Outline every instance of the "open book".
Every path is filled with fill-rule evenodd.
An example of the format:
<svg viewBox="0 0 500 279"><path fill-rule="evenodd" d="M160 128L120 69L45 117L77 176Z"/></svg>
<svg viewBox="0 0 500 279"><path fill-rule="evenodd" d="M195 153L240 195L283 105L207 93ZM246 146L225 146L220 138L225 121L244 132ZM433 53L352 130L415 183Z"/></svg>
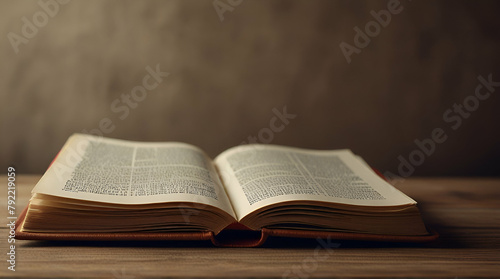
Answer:
<svg viewBox="0 0 500 279"><path fill-rule="evenodd" d="M32 191L32 197L17 229L17 239L147 239L151 235L174 239L188 239L194 236L213 236L228 228L244 228L284 236L309 237L333 235L342 236L356 236L360 239L384 239L418 241L430 239L415 202L381 178L360 158L349 150L321 151L260 144L242 145L228 149L213 160L197 147L183 143L151 143L126 141L79 134L70 137L49 168Z"/></svg>

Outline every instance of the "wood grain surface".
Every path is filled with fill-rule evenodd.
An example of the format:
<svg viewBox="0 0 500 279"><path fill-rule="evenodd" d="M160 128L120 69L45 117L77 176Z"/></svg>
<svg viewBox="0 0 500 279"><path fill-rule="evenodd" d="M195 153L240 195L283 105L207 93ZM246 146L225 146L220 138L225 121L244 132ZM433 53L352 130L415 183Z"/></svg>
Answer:
<svg viewBox="0 0 500 279"><path fill-rule="evenodd" d="M191 242L64 242L16 241L16 272L7 269L8 231L5 225L0 228L2 237L0 251L4 258L0 271L0 277L93 278L109 278L212 277L269 277L292 278L337 277L443 277L454 278L478 276L500 277L500 179L462 178L413 178L397 182L396 187L418 201L427 224L442 235L437 242L426 244L398 244L331 240L324 244L315 240L281 239L271 239L263 248L214 248L209 243ZM41 176L37 175L19 175L17 181L16 210L18 215L27 203L31 190ZM7 179L4 174L0 179L3 188L0 192L1 218L7 224Z"/></svg>

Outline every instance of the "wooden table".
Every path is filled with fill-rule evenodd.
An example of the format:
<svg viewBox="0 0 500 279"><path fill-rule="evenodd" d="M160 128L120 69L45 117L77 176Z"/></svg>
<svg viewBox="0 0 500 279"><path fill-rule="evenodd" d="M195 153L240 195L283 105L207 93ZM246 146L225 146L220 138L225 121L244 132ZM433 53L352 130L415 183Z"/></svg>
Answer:
<svg viewBox="0 0 500 279"><path fill-rule="evenodd" d="M500 277L500 179L452 178L411 178L399 183L395 186L418 201L426 223L441 234L441 238L434 243L422 245L396 244L344 241L338 243L338 248L328 250L322 249L316 255L314 251L319 244L314 240L308 241L289 240L285 241L272 240L263 248L213 248L207 243L185 243L75 242L62 242L16 241L16 272L7 270L6 255L8 249L6 225L0 227L2 236L0 252L4 258L0 271L0 277L101 277L105 278L176 277L268 277L290 278L333 277L371 277L378 276L401 277L419 277L426 276L455 278L477 276ZM21 212L29 199L30 191L40 177L39 175L18 175L17 180L17 214ZM4 174L0 179L4 188L1 192L1 218L7 223L7 178Z"/></svg>

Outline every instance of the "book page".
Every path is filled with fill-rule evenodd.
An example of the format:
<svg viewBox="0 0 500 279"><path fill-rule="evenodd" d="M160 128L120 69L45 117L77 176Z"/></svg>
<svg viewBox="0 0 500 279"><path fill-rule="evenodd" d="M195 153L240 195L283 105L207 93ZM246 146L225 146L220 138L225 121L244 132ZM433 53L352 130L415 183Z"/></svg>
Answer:
<svg viewBox="0 0 500 279"><path fill-rule="evenodd" d="M76 134L70 137L50 167L32 191L33 194L37 193L90 201L133 205L172 202L200 203L217 207L227 212L234 217L234 213L211 159L199 148L184 143L153 143L135 142L105 138L81 134Z"/></svg>
<svg viewBox="0 0 500 279"><path fill-rule="evenodd" d="M310 150L278 146L260 145L245 145L229 149L218 156L215 161L229 197L239 220L249 213L265 206L280 202L301 200L330 202L348 205L365 206L397 206L415 204L415 201L403 194L374 173L367 164L359 159L349 150L328 151Z"/></svg>

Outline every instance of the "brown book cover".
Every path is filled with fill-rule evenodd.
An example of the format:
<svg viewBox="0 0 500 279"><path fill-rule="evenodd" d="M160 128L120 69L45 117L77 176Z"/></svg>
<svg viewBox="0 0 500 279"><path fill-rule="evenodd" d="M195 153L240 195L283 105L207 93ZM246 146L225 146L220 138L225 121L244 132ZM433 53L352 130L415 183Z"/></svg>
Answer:
<svg viewBox="0 0 500 279"><path fill-rule="evenodd" d="M216 235L212 231L189 232L140 232L118 233L71 233L67 232L55 233L27 232L20 231L28 209L29 204L21 213L16 224L16 239L23 240L45 240L68 241L211 241L215 246L224 247L257 247L263 245L269 236L291 238L299 238L347 240L370 241L393 242L421 243L434 241L439 237L438 233L428 228L429 235L420 236L411 236L389 235L343 232L318 231L308 230L280 229L263 228L259 231L254 231L239 223L234 223L225 228L222 232Z"/></svg>
<svg viewBox="0 0 500 279"><path fill-rule="evenodd" d="M211 241L215 246L224 247L257 247L263 245L269 236L293 238L314 238L344 240L377 241L392 242L407 242L420 243L433 241L438 238L438 234L430 229L429 235L419 236L401 236L369 234L356 233L334 232L282 229L273 229L263 228L259 233L244 237L239 233L233 233L236 231L252 231L239 223L234 223L217 235L210 231L198 232L184 232L162 233L141 232L121 233L44 233L23 232L20 229L26 215L27 209L26 207L19 217L16 226L16 239L25 240L47 240L70 241L163 241L167 240L176 241Z"/></svg>

